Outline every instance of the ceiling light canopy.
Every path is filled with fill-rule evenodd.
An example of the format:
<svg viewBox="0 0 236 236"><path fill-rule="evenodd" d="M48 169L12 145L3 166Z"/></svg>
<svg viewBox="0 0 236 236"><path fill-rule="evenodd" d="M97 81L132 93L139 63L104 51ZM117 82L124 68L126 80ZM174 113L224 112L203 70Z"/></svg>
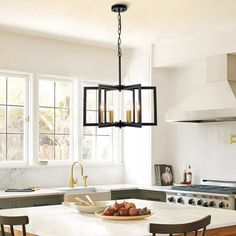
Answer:
<svg viewBox="0 0 236 236"><path fill-rule="evenodd" d="M118 54L118 71L119 85L110 85L100 84L96 87L92 86L84 87L84 98L83 121L84 126L113 127L117 127L121 128L127 126L132 127L153 126L157 125L157 108L156 87L152 86L142 86L141 84L127 85L122 85L121 78L121 59L122 55L121 46L121 13L127 11L127 5L121 4L115 4L110 9L117 14L118 24L118 39L117 44ZM152 107L151 111L149 105L151 101ZM145 95L145 101L141 98ZM149 121L143 120L145 119L149 119Z"/></svg>

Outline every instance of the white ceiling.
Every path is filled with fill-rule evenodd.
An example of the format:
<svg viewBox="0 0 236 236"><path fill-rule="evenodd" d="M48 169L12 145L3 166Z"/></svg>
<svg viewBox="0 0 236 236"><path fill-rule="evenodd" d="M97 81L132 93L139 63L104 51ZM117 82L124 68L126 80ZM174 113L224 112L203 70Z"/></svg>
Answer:
<svg viewBox="0 0 236 236"><path fill-rule="evenodd" d="M111 4L118 3L114 0L0 0L0 27L6 29L36 34L43 36L62 38L75 41L87 41L91 43L112 44L116 44L117 38L117 23L116 14L110 11ZM186 37L198 36L213 31L225 30L236 26L236 0L129 0L125 2L129 5L128 11L122 14L123 25L122 32L122 43L127 46L147 44Z"/></svg>

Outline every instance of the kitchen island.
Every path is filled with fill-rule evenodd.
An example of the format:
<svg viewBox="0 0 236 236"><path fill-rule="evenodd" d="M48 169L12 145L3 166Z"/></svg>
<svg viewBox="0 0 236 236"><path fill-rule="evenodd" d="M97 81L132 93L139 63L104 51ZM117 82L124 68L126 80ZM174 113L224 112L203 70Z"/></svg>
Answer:
<svg viewBox="0 0 236 236"><path fill-rule="evenodd" d="M139 200L128 200L135 203L137 207L144 207L146 206L156 213L152 216L144 220L126 221L118 221L104 220L94 215L85 214L81 214L75 209L64 205L48 206L29 208L23 208L3 210L0 211L0 215L6 215L10 216L17 215L29 215L30 224L27 227L27 231L29 235L52 236L96 236L123 236L127 235L132 236L145 236L149 235L148 230L149 223L165 223L169 224L174 223L184 223L196 220L210 214L212 217L212 221L210 226L208 226L206 235L217 236L236 235L236 211L210 208L188 206L177 204L158 202Z"/></svg>

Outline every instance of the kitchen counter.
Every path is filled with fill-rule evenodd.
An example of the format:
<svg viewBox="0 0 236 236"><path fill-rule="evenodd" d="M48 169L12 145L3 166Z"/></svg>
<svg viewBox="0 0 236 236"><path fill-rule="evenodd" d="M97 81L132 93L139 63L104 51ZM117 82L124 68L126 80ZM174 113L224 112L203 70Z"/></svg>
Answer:
<svg viewBox="0 0 236 236"><path fill-rule="evenodd" d="M23 208L3 210L0 211L0 215L6 215L10 216L17 215L29 215L30 224L27 227L27 232L34 235L51 236L53 235L62 236L68 235L73 236L118 236L122 235L137 236L144 236L148 235L148 229L149 223L182 223L191 222L210 214L212 217L212 221L208 229L215 229L219 230L219 228L231 226L230 230L235 230L236 224L236 212L227 210L217 209L186 206L178 204L165 203L139 200L131 200L139 207L144 207L146 206L156 213L149 218L144 220L128 221L115 221L103 220L93 215L85 214L81 214L73 208L61 205L29 208Z"/></svg>
<svg viewBox="0 0 236 236"><path fill-rule="evenodd" d="M64 195L66 190L72 190L72 188L68 187L55 187L53 188L43 188L39 190L37 190L33 192L10 192L0 191L0 199L12 198L23 197L37 196L58 195ZM92 185L88 187L93 187L99 190L109 191L122 190L133 190L138 189L155 191L166 192L174 192L177 190L171 190L171 186L149 186L130 184L114 184L110 185ZM84 188L80 186L75 186L75 190L77 188ZM180 192L186 193L188 193L184 191ZM236 199L236 193L234 196L235 196Z"/></svg>
<svg viewBox="0 0 236 236"><path fill-rule="evenodd" d="M60 195L64 195L65 193L65 192L49 188L44 188L46 189L42 189L36 190L32 192L10 192L0 191L0 199L15 198L29 197L40 196Z"/></svg>
<svg viewBox="0 0 236 236"><path fill-rule="evenodd" d="M118 190L132 190L139 189L140 187L139 185L129 184L114 184L110 185L97 185L91 186L96 188L99 189L108 190L110 191L115 190L113 191Z"/></svg>
<svg viewBox="0 0 236 236"><path fill-rule="evenodd" d="M60 187L44 188L30 192L6 192L3 190L0 191L0 199L15 198L27 197L38 196L60 195L64 195L68 190L85 189L87 189L81 186L75 186L75 188L65 187ZM121 190L127 190L138 189L138 185L126 184L115 184L111 185L98 185L88 186L88 188L94 188L100 191L104 191Z"/></svg>

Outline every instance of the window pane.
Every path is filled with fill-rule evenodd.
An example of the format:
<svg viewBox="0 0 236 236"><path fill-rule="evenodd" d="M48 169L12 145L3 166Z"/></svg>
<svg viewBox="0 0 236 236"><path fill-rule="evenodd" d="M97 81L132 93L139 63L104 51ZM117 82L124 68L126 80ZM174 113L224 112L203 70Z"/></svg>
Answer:
<svg viewBox="0 0 236 236"><path fill-rule="evenodd" d="M86 109L89 110L98 110L97 105L97 100L98 102L97 95L98 94L97 90L87 90L87 105Z"/></svg>
<svg viewBox="0 0 236 236"><path fill-rule="evenodd" d="M6 104L6 77L4 76L0 76L0 104Z"/></svg>
<svg viewBox="0 0 236 236"><path fill-rule="evenodd" d="M97 128L97 135L98 135L101 136L99 135L106 136L112 136L112 129L114 128L108 127L106 128Z"/></svg>
<svg viewBox="0 0 236 236"><path fill-rule="evenodd" d="M98 128L90 126L85 126L83 129L84 136L85 135L96 135L96 129Z"/></svg>
<svg viewBox="0 0 236 236"><path fill-rule="evenodd" d="M13 105L22 105L24 104L25 86L25 79L18 78L14 78L8 77L7 80L7 88L8 104Z"/></svg>
<svg viewBox="0 0 236 236"><path fill-rule="evenodd" d="M87 123L97 123L98 122L97 119L98 121L97 117L98 115L96 114L99 114L95 111L88 111L86 112L87 118L86 116Z"/></svg>
<svg viewBox="0 0 236 236"><path fill-rule="evenodd" d="M8 134L7 137L7 160L23 160L23 135L21 134Z"/></svg>
<svg viewBox="0 0 236 236"><path fill-rule="evenodd" d="M54 82L52 81L40 80L39 83L39 106L54 107Z"/></svg>
<svg viewBox="0 0 236 236"><path fill-rule="evenodd" d="M85 159L90 160L95 158L95 151L96 145L95 147L96 137L94 136L88 136L84 135L83 142L83 159Z"/></svg>
<svg viewBox="0 0 236 236"><path fill-rule="evenodd" d="M53 133L54 131L54 109L52 108L39 108L39 132L42 133Z"/></svg>
<svg viewBox="0 0 236 236"><path fill-rule="evenodd" d="M97 158L100 160L108 161L112 159L112 141L111 137L107 136L98 136L97 139Z"/></svg>
<svg viewBox="0 0 236 236"><path fill-rule="evenodd" d="M5 133L6 131L6 107L4 106L0 106L0 133Z"/></svg>
<svg viewBox="0 0 236 236"><path fill-rule="evenodd" d="M7 132L10 133L19 133L23 132L24 128L24 121L23 116L24 112L24 108L20 107L8 107L7 110Z"/></svg>
<svg viewBox="0 0 236 236"><path fill-rule="evenodd" d="M4 134L0 134L0 161L2 161L6 160L6 135Z"/></svg>
<svg viewBox="0 0 236 236"><path fill-rule="evenodd" d="M69 132L70 122L70 116L69 109L55 109L56 115L56 120L55 124L56 128L56 133L58 133L62 134L67 133L67 135L70 131Z"/></svg>
<svg viewBox="0 0 236 236"><path fill-rule="evenodd" d="M58 160L68 160L69 158L69 140L70 136L68 135L56 135L55 138L55 159Z"/></svg>
<svg viewBox="0 0 236 236"><path fill-rule="evenodd" d="M71 87L71 83L61 82L56 82L56 107L65 108L70 108L70 103Z"/></svg>
<svg viewBox="0 0 236 236"><path fill-rule="evenodd" d="M39 159L44 160L54 160L54 136L52 135L39 135Z"/></svg>

